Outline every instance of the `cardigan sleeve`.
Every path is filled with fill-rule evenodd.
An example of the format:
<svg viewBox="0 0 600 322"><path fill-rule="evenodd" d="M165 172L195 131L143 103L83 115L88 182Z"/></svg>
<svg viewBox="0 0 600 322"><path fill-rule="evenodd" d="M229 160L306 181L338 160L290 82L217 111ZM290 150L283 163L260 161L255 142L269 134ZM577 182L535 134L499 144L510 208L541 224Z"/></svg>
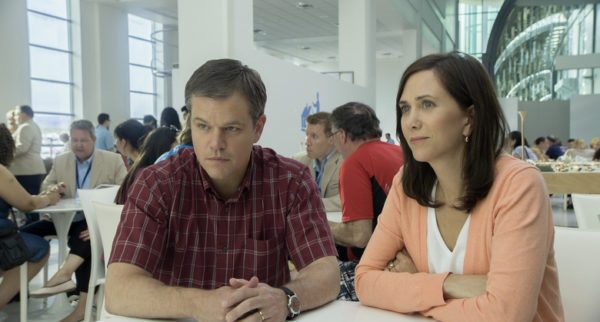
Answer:
<svg viewBox="0 0 600 322"><path fill-rule="evenodd" d="M439 274L429 274L426 268L420 267L419 261L414 261L420 272L414 274L383 271L388 262L395 257L396 253L405 247L404 239L409 237L403 235L400 223L399 216L414 216L416 221L418 216L414 213L402 213L400 203L403 193L399 187L401 172L395 177L390 191L374 232L356 269L355 281L357 294L362 304L405 313L421 311L444 304L442 287L445 279L449 273ZM414 259L420 251L407 249ZM417 231L409 236L418 236Z"/></svg>
<svg viewBox="0 0 600 322"><path fill-rule="evenodd" d="M546 188L539 171L531 166L512 173L503 180L494 195L488 196L494 204L491 208L494 213L490 266L486 288L486 294L473 298L449 300L444 304L421 313L440 320L457 321L531 321L536 313L538 299L544 274L544 270L552 240L551 235L551 209Z"/></svg>

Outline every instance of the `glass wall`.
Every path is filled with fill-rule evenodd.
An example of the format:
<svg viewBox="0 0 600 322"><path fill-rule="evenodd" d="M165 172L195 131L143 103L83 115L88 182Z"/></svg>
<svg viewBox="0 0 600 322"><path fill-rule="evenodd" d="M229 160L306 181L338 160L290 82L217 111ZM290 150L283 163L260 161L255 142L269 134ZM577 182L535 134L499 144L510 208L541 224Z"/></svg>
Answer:
<svg viewBox="0 0 600 322"><path fill-rule="evenodd" d="M152 36L155 31L161 29L162 25L140 17L132 15L128 15L129 37L129 65L130 87L130 116L133 118L142 119L144 115L157 115L157 110L162 109L163 105L160 99L160 89L162 89L162 80L154 75L156 68L156 64L155 53L157 44Z"/></svg>
<svg viewBox="0 0 600 322"><path fill-rule="evenodd" d="M503 23L495 49L490 53L491 57L492 72L499 96L504 97L516 97L522 101L567 100L574 94L588 95L598 93L597 75L594 69L597 65L592 66L587 63L580 64L579 68L559 70L555 64L557 57L587 55L598 52L598 37L600 26L597 20L599 4L576 4L574 5L555 5L515 7L508 15ZM558 68L569 66L562 64Z"/></svg>
<svg viewBox="0 0 600 322"><path fill-rule="evenodd" d="M461 0L459 3L459 11L458 15L459 25L459 50L480 59L487 46L487 42L494 22L499 11L503 1L488 1L484 0L470 1Z"/></svg>
<svg viewBox="0 0 600 322"><path fill-rule="evenodd" d="M31 104L34 111L34 120L40 127L42 131L42 149L41 153L43 158L52 157L63 151L63 144L59 139L59 135L64 132L68 132L69 125L73 118L73 96L72 63L73 55L71 47L71 34L70 5L69 0L27 0L30 65Z"/></svg>

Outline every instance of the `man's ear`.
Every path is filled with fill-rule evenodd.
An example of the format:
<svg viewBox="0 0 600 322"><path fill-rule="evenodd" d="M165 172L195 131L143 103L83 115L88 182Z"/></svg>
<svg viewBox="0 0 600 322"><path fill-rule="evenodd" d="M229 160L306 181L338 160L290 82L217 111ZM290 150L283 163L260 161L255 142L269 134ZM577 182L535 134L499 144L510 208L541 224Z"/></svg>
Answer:
<svg viewBox="0 0 600 322"><path fill-rule="evenodd" d="M255 125L254 134L254 143L257 143L259 140L262 134L266 121L266 114L265 116L264 114L260 116Z"/></svg>

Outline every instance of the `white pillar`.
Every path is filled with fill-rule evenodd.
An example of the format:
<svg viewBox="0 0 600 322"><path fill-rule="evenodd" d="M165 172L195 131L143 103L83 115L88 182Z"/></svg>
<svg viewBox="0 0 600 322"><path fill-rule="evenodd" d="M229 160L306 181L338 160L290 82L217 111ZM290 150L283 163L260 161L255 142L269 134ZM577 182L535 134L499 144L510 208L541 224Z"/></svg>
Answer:
<svg viewBox="0 0 600 322"><path fill-rule="evenodd" d="M5 114L17 105L31 103L30 84L30 71L28 37L28 30L26 1L18 0L1 0L0 5L0 41L2 45L2 50L0 50L0 70L2 70L2 77L0 77L0 114L1 122L5 122Z"/></svg>
<svg viewBox="0 0 600 322"><path fill-rule="evenodd" d="M180 83L183 87L193 72L206 61L211 59L226 58L230 57L229 32L229 13L230 1L190 0L178 0L178 21L179 27L178 31L179 39L179 71ZM183 92L175 94L176 95L183 95Z"/></svg>
<svg viewBox="0 0 600 322"><path fill-rule="evenodd" d="M368 0L346 0L338 2L339 18L339 65L340 71L354 71L354 83L364 87L375 88L375 39L376 35L375 16L375 10L373 2Z"/></svg>
<svg viewBox="0 0 600 322"><path fill-rule="evenodd" d="M95 125L98 113L104 112L110 115L113 127L130 117L129 82L129 60L128 19L127 12L117 7L105 5L97 2L81 1L81 45L82 75L83 109L82 114L76 115L92 121Z"/></svg>

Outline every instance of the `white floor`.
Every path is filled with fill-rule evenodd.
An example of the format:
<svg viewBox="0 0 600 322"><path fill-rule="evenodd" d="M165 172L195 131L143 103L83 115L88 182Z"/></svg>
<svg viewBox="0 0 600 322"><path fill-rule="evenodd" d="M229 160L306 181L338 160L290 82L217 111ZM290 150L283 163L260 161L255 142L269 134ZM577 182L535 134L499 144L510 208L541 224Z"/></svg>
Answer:
<svg viewBox="0 0 600 322"><path fill-rule="evenodd" d="M563 195L555 195L551 197L554 226L578 227L573 209L563 210ZM44 309L43 299L38 299L30 298L28 304L28 321L48 321L48 319L40 318L40 314ZM0 311L0 322L11 322L19 320L19 302L14 302L9 304ZM58 269L57 259L58 257L58 244L57 240L52 240L51 245L51 255L49 261L49 272L48 276L51 277ZM35 290L43 286L43 276L41 272L29 284L29 290ZM50 306L53 302L55 297L49 297L47 305ZM76 305L73 301L72 305Z"/></svg>

